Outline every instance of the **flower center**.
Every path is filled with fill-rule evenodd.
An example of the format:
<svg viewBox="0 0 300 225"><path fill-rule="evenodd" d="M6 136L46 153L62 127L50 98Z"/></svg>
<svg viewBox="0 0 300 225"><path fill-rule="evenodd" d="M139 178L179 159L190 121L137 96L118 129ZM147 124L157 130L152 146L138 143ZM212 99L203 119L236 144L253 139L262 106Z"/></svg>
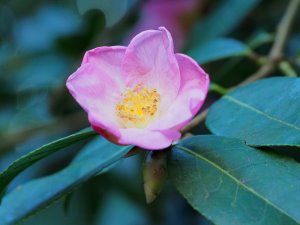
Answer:
<svg viewBox="0 0 300 225"><path fill-rule="evenodd" d="M116 111L117 115L121 120L121 121L125 127L133 127L142 128L146 127L149 122L154 119L156 113L158 109L158 105L160 102L160 95L156 89L149 89L141 84L139 84L133 89L127 89L122 95L123 97L121 101L117 103L116 107Z"/></svg>

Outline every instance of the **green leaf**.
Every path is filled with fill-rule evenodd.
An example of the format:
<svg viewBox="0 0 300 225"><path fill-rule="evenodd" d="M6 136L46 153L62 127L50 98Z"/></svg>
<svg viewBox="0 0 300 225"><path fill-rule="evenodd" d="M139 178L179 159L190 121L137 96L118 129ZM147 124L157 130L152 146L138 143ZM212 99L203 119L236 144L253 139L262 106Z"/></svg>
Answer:
<svg viewBox="0 0 300 225"><path fill-rule="evenodd" d="M176 187L192 206L196 210L218 225L255 225L259 224L268 225L285 225L300 224L300 213L299 209L300 201L300 167L298 163L291 159L254 149L248 146L241 140L209 135L203 136L195 136L184 140L174 147L169 156L168 161L168 168L169 176Z"/></svg>
<svg viewBox="0 0 300 225"><path fill-rule="evenodd" d="M255 146L300 146L300 121L299 117L300 107L300 78L276 77L266 79L238 88L222 98L218 101L210 108L206 122L206 124L212 133L218 135L237 138L245 140L247 144Z"/></svg>
<svg viewBox="0 0 300 225"><path fill-rule="evenodd" d="M83 14L91 10L97 10L97 9L103 12L105 16L106 24L109 27L111 27L117 23L124 17L126 13L130 8L136 4L137 0L100 0L96 1L92 0L77 0L77 6L80 13Z"/></svg>
<svg viewBox="0 0 300 225"><path fill-rule="evenodd" d="M0 217L1 225L8 225L13 224L39 209L48 205L71 191L79 185L97 174L105 168L116 162L130 150L133 146L117 146L100 137L88 144L88 146L74 159L70 165L61 171L52 175L31 181L17 188L13 191L5 196L4 197L0 209Z"/></svg>
<svg viewBox="0 0 300 225"><path fill-rule="evenodd" d="M252 49L254 49L260 47L260 46L265 44L270 43L274 40L274 35L266 32L267 31L261 30L253 34L248 43L248 46Z"/></svg>
<svg viewBox="0 0 300 225"><path fill-rule="evenodd" d="M260 0L243 1L237 0L223 0L215 10L197 24L195 26L193 30L189 39L189 47L193 47L196 44L202 43L208 40L219 36L223 36L228 34L241 23L246 16L262 1Z"/></svg>
<svg viewBox="0 0 300 225"><path fill-rule="evenodd" d="M199 45L194 47L194 48L187 52L188 55L195 59L198 63L202 64L222 59L235 56L243 56L248 55L251 51L246 45L239 41L234 39L228 38L216 38L218 39L213 39L208 41L204 43L200 43Z"/></svg>
<svg viewBox="0 0 300 225"><path fill-rule="evenodd" d="M10 164L7 169L0 173L0 193L3 193L6 187L9 183L15 177L21 172L30 166L34 163L43 158L58 151L81 140L83 140L96 135L96 133L90 128L88 128L68 136L49 143L23 156Z"/></svg>

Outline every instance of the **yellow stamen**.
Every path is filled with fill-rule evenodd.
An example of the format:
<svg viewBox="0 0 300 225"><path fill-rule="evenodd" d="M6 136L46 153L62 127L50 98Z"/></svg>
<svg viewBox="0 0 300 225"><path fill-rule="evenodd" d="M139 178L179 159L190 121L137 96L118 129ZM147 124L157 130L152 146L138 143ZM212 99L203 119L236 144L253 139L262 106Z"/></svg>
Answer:
<svg viewBox="0 0 300 225"><path fill-rule="evenodd" d="M160 101L160 95L156 89L149 89L145 87L141 84L138 84L135 88L131 89L127 89L122 95L123 97L121 101L116 105L116 112L121 121L125 127L134 127L141 128L146 127L149 122L154 119L157 112Z"/></svg>

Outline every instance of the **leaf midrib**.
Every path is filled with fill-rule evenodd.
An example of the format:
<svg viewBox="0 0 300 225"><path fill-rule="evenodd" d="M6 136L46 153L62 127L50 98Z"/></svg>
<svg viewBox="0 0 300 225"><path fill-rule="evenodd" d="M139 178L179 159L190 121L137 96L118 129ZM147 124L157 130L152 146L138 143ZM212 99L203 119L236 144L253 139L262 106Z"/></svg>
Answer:
<svg viewBox="0 0 300 225"><path fill-rule="evenodd" d="M40 202L28 212L18 218L18 217L8 223L14 223L19 222L26 219L26 218L31 216L31 213L35 214L47 207L47 206L52 205L57 201L63 196L66 194L65 191L69 192L76 188L81 184L83 183L84 178L80 177L82 178L76 180L75 182L71 182L71 184L69 184L58 190L53 196L49 196L42 202ZM117 151L104 160L101 164L101 167L100 165L93 169L93 170L89 171L89 175L84 175L85 179L87 177L91 178L93 175L90 174L96 174L102 171L113 163L121 159L121 157L127 153L132 148L129 146L124 146L118 151ZM66 170L74 164L72 163L63 170ZM111 163L109 162L114 161ZM58 172L61 173L62 171ZM74 163L75 164L78 162Z"/></svg>
<svg viewBox="0 0 300 225"><path fill-rule="evenodd" d="M0 181L0 194L11 180L15 177L21 172L29 166L33 164L40 159L44 158L45 156L38 157L38 159L30 159L30 157L34 156L41 153L45 153L49 149L47 148L51 148L51 150L49 154L47 152L46 156L47 156L56 152L66 147L84 139L91 137L97 134L96 132L91 129L86 129L62 138L55 140L40 147L22 156L16 160L12 162L9 166L2 171L0 173L0 177L3 181ZM63 145L63 147L59 146L52 147L55 145ZM65 146L63 142L68 142ZM28 159L29 162L24 162Z"/></svg>
<svg viewBox="0 0 300 225"><path fill-rule="evenodd" d="M239 100L231 96L227 95L223 98L234 103L240 106L248 109L256 113L266 117L271 120L284 125L290 127L299 131L300 131L300 127L296 126L295 125L282 120L274 117L271 115L267 114L267 113L260 110L254 107Z"/></svg>
<svg viewBox="0 0 300 225"><path fill-rule="evenodd" d="M228 172L221 167L216 164L208 159L199 154L198 154L191 150L182 146L176 146L176 148L180 149L187 153L208 163L212 166L226 175L240 186L242 187L264 201L265 203L279 211L281 213L290 218L298 224L300 224L298 220L290 215L282 209L276 205L275 205L270 201L267 199L266 199L254 190L241 182L236 178Z"/></svg>

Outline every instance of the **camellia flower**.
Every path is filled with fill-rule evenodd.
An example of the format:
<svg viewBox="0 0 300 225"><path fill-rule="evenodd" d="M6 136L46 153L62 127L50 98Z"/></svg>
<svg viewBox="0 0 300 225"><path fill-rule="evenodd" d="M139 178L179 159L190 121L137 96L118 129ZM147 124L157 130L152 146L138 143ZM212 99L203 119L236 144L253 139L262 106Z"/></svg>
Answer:
<svg viewBox="0 0 300 225"><path fill-rule="evenodd" d="M116 144L125 145L135 145L145 149L153 150L166 148L181 137L180 131L192 118L199 110L207 94L209 83L209 77L198 65L194 60L184 54L175 54L171 34L162 27L157 30L149 30L142 32L132 39L128 47L119 46L107 47L99 47L86 52L82 64L79 69L70 76L67 81L67 87L72 95L88 114L88 118L94 130Z"/></svg>

